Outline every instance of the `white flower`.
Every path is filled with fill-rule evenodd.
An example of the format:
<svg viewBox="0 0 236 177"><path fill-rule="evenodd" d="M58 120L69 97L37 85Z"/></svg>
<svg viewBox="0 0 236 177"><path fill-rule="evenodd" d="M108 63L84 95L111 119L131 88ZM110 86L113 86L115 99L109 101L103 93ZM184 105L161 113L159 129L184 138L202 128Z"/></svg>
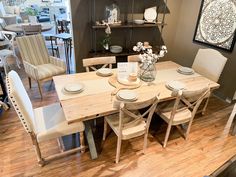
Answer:
<svg viewBox="0 0 236 177"><path fill-rule="evenodd" d="M107 28L106 26L105 33L107 34L111 34L111 29L109 25L107 24L106 23Z"/></svg>
<svg viewBox="0 0 236 177"><path fill-rule="evenodd" d="M159 54L160 57L164 57L165 51L163 50L161 50Z"/></svg>
<svg viewBox="0 0 236 177"><path fill-rule="evenodd" d="M133 51L137 51L138 49L137 45L136 47L135 45L133 48Z"/></svg>

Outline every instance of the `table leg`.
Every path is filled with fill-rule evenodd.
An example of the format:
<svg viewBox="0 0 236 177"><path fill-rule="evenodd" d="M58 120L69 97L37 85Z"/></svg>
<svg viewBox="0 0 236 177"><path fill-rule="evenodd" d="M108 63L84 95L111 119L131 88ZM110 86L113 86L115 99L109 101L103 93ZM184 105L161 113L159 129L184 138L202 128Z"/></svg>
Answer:
<svg viewBox="0 0 236 177"><path fill-rule="evenodd" d="M68 53L68 44L67 40L64 40L64 44L65 54L67 69L67 70L70 75L70 67Z"/></svg>
<svg viewBox="0 0 236 177"><path fill-rule="evenodd" d="M92 159L96 159L98 157L96 148L95 144L92 130L91 125L92 121L86 121L84 122L85 126L85 134L88 144L90 152L91 157Z"/></svg>

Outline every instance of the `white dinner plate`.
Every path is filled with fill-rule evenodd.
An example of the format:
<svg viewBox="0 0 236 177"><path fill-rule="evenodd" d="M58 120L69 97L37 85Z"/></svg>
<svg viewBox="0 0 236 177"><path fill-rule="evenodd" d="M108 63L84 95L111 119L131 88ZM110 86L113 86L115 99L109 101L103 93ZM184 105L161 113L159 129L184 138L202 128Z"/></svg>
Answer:
<svg viewBox="0 0 236 177"><path fill-rule="evenodd" d="M149 22L154 22L156 20L157 16L156 7L152 7L152 8L145 9L144 16L145 20Z"/></svg>
<svg viewBox="0 0 236 177"><path fill-rule="evenodd" d="M185 74L189 75L190 74L194 74L194 70L192 68L186 67L181 67L177 69L178 72L182 74Z"/></svg>
<svg viewBox="0 0 236 177"><path fill-rule="evenodd" d="M98 69L96 73L101 76L111 76L113 74L111 69L109 68L102 68Z"/></svg>
<svg viewBox="0 0 236 177"><path fill-rule="evenodd" d="M185 84L179 81L170 81L166 83L166 85L169 89L174 90L181 90L185 88Z"/></svg>
<svg viewBox="0 0 236 177"><path fill-rule="evenodd" d="M84 86L82 83L69 83L71 84L67 84L64 86L64 90L67 92L81 92L79 91L83 90Z"/></svg>
<svg viewBox="0 0 236 177"><path fill-rule="evenodd" d="M120 90L117 94L118 100L120 97L120 99L129 101L133 101L137 100L138 96L137 93L131 90Z"/></svg>

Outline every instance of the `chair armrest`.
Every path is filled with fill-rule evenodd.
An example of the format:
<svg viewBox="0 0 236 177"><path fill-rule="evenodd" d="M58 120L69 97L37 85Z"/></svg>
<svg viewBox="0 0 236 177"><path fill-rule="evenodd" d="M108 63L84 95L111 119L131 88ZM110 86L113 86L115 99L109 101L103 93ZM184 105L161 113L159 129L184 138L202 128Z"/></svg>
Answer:
<svg viewBox="0 0 236 177"><path fill-rule="evenodd" d="M25 61L23 61L23 66L24 64L25 71L27 74L28 75L32 78L36 80L38 80L38 71L36 67L36 66L33 65Z"/></svg>
<svg viewBox="0 0 236 177"><path fill-rule="evenodd" d="M50 63L55 65L61 67L66 70L66 66L65 62L58 58L51 56L50 57Z"/></svg>

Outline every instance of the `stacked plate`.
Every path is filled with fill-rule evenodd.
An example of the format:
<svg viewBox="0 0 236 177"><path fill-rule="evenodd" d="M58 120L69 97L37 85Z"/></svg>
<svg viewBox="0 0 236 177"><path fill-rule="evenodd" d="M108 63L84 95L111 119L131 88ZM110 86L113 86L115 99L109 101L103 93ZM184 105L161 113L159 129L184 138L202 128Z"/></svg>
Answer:
<svg viewBox="0 0 236 177"><path fill-rule="evenodd" d="M113 73L111 69L107 68L100 68L102 69L98 69L96 73L98 75L103 77L107 77L112 75Z"/></svg>
<svg viewBox="0 0 236 177"><path fill-rule="evenodd" d="M110 52L113 53L117 54L122 52L123 48L121 46L115 45L110 47Z"/></svg>
<svg viewBox="0 0 236 177"><path fill-rule="evenodd" d="M185 84L179 81L170 81L166 83L166 87L171 90L183 90L185 88Z"/></svg>
<svg viewBox="0 0 236 177"><path fill-rule="evenodd" d="M116 94L117 99L125 101L129 101L130 102L135 101L139 98L138 97L137 93L131 90L120 90L117 94L117 96Z"/></svg>
<svg viewBox="0 0 236 177"><path fill-rule="evenodd" d="M84 85L81 83L69 83L71 84L66 84L63 89L64 92L67 93L76 94L82 92L84 89Z"/></svg>
<svg viewBox="0 0 236 177"><path fill-rule="evenodd" d="M177 73L178 72L185 75L190 75L194 74L194 70L192 68L186 67L180 67L177 69Z"/></svg>

